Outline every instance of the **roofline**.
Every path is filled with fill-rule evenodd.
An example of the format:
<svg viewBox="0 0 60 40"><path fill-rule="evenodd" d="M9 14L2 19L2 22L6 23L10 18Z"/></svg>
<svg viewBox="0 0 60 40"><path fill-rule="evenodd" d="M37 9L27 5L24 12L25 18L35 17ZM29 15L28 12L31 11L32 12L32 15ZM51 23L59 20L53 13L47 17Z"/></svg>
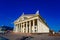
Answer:
<svg viewBox="0 0 60 40"><path fill-rule="evenodd" d="M46 26L48 26L49 29L48 23L47 25L46 21L39 15L38 14L39 19L40 17L43 22L44 24L45 22Z"/></svg>

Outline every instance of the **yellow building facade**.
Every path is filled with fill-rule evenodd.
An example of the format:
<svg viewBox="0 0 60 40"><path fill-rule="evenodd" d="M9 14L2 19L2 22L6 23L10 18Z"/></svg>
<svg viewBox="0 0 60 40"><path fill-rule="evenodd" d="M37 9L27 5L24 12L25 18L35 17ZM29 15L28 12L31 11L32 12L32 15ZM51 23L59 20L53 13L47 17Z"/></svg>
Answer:
<svg viewBox="0 0 60 40"><path fill-rule="evenodd" d="M14 21L14 32L15 32L28 33L49 33L49 28L47 24L46 23L39 14L39 11L38 11L34 14L25 14L23 13L18 19Z"/></svg>

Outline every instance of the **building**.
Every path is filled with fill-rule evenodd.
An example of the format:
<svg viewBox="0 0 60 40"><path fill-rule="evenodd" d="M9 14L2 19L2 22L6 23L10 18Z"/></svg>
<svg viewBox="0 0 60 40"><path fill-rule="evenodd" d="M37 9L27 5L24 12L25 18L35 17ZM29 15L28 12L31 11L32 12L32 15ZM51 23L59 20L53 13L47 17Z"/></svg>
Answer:
<svg viewBox="0 0 60 40"><path fill-rule="evenodd" d="M14 21L14 32L18 32L27 33L49 33L49 28L47 24L46 23L39 14L39 11L38 11L34 14L25 14L23 13L18 19Z"/></svg>

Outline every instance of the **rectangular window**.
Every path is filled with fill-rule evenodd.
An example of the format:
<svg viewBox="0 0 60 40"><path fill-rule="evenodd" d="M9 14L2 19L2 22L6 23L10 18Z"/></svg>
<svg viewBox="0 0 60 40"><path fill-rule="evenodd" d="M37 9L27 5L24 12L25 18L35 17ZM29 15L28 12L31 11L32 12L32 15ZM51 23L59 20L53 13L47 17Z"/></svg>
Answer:
<svg viewBox="0 0 60 40"><path fill-rule="evenodd" d="M20 26L21 28L21 24L20 22Z"/></svg>
<svg viewBox="0 0 60 40"><path fill-rule="evenodd" d="M22 29L23 27L23 22L22 24Z"/></svg>
<svg viewBox="0 0 60 40"><path fill-rule="evenodd" d="M36 30L36 27L35 28Z"/></svg>
<svg viewBox="0 0 60 40"><path fill-rule="evenodd" d="M28 22L28 34L29 32L29 20Z"/></svg>
<svg viewBox="0 0 60 40"><path fill-rule="evenodd" d="M35 27L37 24L37 19L35 19Z"/></svg>
<svg viewBox="0 0 60 40"><path fill-rule="evenodd" d="M31 20L31 26L33 26L33 20Z"/></svg>
<svg viewBox="0 0 60 40"><path fill-rule="evenodd" d="M37 32L37 30L34 31Z"/></svg>
<svg viewBox="0 0 60 40"><path fill-rule="evenodd" d="M29 26L29 20L28 22L28 28Z"/></svg>
<svg viewBox="0 0 60 40"><path fill-rule="evenodd" d="M24 25L25 29L24 27L24 33L26 33L26 21Z"/></svg>
<svg viewBox="0 0 60 40"><path fill-rule="evenodd" d="M19 29L19 25L18 23L18 27Z"/></svg>
<svg viewBox="0 0 60 40"><path fill-rule="evenodd" d="M21 22L19 28L20 26L20 33L21 31Z"/></svg>
<svg viewBox="0 0 60 40"><path fill-rule="evenodd" d="M25 23L25 28L26 26L26 21Z"/></svg>

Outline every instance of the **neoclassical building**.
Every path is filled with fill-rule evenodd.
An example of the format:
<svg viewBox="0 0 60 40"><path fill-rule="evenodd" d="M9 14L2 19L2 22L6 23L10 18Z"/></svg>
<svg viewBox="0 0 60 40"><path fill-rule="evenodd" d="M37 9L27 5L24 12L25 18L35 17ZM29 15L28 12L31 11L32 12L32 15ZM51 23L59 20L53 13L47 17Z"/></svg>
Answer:
<svg viewBox="0 0 60 40"><path fill-rule="evenodd" d="M15 32L28 33L49 33L49 28L47 24L42 18L39 14L39 11L38 11L34 14L25 14L23 13L18 19L14 21L14 32Z"/></svg>

